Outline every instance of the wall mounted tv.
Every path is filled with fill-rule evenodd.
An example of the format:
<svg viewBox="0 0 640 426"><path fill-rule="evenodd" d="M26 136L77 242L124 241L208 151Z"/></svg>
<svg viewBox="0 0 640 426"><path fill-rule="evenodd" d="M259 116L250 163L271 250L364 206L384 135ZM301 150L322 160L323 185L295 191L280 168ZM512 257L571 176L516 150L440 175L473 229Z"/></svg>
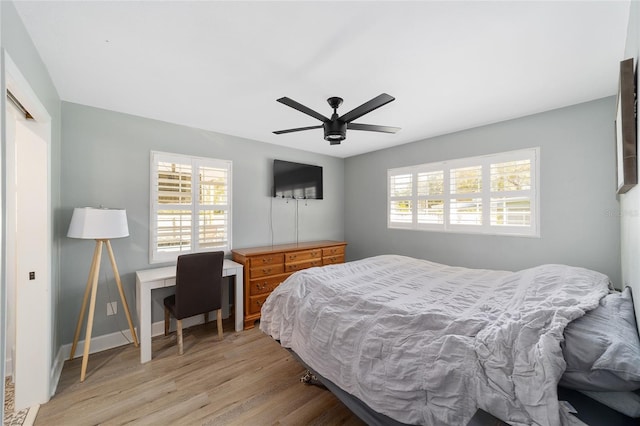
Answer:
<svg viewBox="0 0 640 426"><path fill-rule="evenodd" d="M273 163L273 196L280 198L307 199L323 199L323 184L322 167L318 166L298 163L280 160L275 159Z"/></svg>

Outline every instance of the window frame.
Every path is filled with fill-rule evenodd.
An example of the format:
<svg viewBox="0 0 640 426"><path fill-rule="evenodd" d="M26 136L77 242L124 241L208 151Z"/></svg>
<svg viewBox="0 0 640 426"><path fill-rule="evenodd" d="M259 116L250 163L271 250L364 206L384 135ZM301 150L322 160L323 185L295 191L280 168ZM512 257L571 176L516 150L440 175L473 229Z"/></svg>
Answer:
<svg viewBox="0 0 640 426"><path fill-rule="evenodd" d="M156 151L151 151L150 160L150 199L149 232L149 260L151 264L171 262L176 261L179 255L192 253L223 250L227 255L231 252L232 243L232 161L220 159ZM158 194L159 190L158 181L158 167L160 162L167 162L191 166L191 200L190 205L172 205L172 209L189 211L191 215L191 229L190 233L191 243L191 249L168 252L159 251L156 243L158 236L158 227L157 217L158 211L166 208L158 202ZM226 170L226 185L227 201L226 205L217 204L211 205L200 204L198 174L201 167L206 167ZM218 247L200 247L199 236L199 215L202 210L226 210L226 244Z"/></svg>
<svg viewBox="0 0 640 426"><path fill-rule="evenodd" d="M387 228L442 232L510 236L532 237L540 238L540 147L534 147L511 151L491 154L395 168L387 170ZM521 195L528 197L530 204L530 226L491 225L491 199L504 193L491 191L491 164L495 164L523 160L531 160L530 190L505 191L504 195L511 196ZM452 224L450 214L452 200L459 198L472 198L480 198L482 209L481 217L483 222L479 225L461 224ZM451 193L450 183L451 177L451 170L455 169L481 166L481 191L468 193ZM427 223L418 223L418 200L443 200L443 224ZM431 195L417 195L418 173L431 173L443 171L443 193ZM391 222L392 203L398 201L411 201L411 222ZM392 177L411 174L412 188L410 196L392 196Z"/></svg>

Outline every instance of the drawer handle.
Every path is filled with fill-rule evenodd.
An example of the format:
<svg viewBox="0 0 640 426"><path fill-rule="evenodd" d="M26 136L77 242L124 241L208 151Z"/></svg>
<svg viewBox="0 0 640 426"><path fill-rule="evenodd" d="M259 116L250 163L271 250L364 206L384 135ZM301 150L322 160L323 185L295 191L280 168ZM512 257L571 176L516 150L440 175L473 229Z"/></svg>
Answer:
<svg viewBox="0 0 640 426"><path fill-rule="evenodd" d="M290 255L289 258L291 260L295 260L297 256L295 255Z"/></svg>
<svg viewBox="0 0 640 426"><path fill-rule="evenodd" d="M260 307L264 304L264 301L262 301L258 300L257 302L256 300L256 304Z"/></svg>
<svg viewBox="0 0 640 426"><path fill-rule="evenodd" d="M266 282L262 284L258 283L256 286L258 290L262 290L267 288L267 284Z"/></svg>
<svg viewBox="0 0 640 426"><path fill-rule="evenodd" d="M264 274L268 274L271 273L272 269L273 268L266 268L262 269L262 271Z"/></svg>
<svg viewBox="0 0 640 426"><path fill-rule="evenodd" d="M263 264L270 263L271 263L272 259L272 257L268 258L262 258L262 260Z"/></svg>

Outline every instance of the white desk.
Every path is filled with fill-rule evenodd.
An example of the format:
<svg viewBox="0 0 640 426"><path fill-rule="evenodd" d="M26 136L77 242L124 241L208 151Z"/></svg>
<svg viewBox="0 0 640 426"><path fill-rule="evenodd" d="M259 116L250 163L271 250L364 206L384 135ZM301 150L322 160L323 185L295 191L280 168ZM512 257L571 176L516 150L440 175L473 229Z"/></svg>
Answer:
<svg viewBox="0 0 640 426"><path fill-rule="evenodd" d="M151 345L152 331L151 333L152 321L151 315L152 309L152 305L151 294L153 289L169 287L175 286L176 266L167 267L144 270L136 272L136 305L139 323L138 331L138 335L140 342L140 352L141 364L150 361L152 357ZM232 276L235 277L235 297L234 301L235 317L235 331L243 331L243 265L235 262L229 259L224 259L223 268L223 276L228 277Z"/></svg>

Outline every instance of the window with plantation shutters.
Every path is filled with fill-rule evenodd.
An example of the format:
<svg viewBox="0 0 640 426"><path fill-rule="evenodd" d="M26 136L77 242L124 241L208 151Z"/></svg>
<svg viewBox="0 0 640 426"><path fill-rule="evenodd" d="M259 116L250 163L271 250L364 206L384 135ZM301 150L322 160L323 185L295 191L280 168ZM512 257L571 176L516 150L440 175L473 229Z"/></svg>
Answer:
<svg viewBox="0 0 640 426"><path fill-rule="evenodd" d="M529 236L539 236L538 169L539 147L516 151L419 165L388 170L388 227L393 228Z"/></svg>
<svg viewBox="0 0 640 426"><path fill-rule="evenodd" d="M151 177L150 262L155 263L175 260L181 254L204 251L231 250L231 161L156 152L151 152Z"/></svg>

